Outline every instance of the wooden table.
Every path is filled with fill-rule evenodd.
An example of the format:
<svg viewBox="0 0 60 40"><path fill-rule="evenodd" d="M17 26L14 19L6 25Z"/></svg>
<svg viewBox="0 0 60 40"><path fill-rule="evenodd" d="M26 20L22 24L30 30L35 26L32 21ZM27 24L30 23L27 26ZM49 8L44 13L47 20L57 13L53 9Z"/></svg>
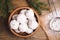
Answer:
<svg viewBox="0 0 60 40"><path fill-rule="evenodd" d="M45 14L47 15L41 16L40 15L41 25L42 27L45 31L48 36L49 40L60 40L60 34L58 33L56 33L52 31L47 27L49 27L47 22L48 22L49 19L48 16L50 13ZM55 13L57 13L57 9L59 9L60 11L60 0L52 0L54 1L50 0L49 0L51 9L51 12L55 11Z"/></svg>
<svg viewBox="0 0 60 40"><path fill-rule="evenodd" d="M43 30L44 28L45 32L41 29L41 27L40 27L38 32L32 36L28 38L24 39L25 38L20 38L12 34L8 28L8 25L6 20L1 19L0 22L0 40L47 40L47 36L46 35L47 33L48 37L48 39L51 40L60 40L60 36L58 35L49 35L51 34L47 32L44 25L43 27L42 25ZM13 0L11 1L14 6L14 8L22 7L27 6L29 5L26 3L26 0ZM42 12L42 16L40 16L40 18L42 22L43 24L44 22L44 17L46 16L43 16L49 13L50 12L44 11ZM60 0L58 0L55 2L56 4L55 3L57 9L59 7L59 3ZM41 0L41 2L45 2L48 3L47 0ZM52 11L54 8L55 7L52 7ZM57 6L57 4L58 4L58 5ZM46 34L45 33L46 31ZM58 1L58 2L57 2L57 1Z"/></svg>
<svg viewBox="0 0 60 40"><path fill-rule="evenodd" d="M1 19L0 22L0 40L47 40L47 38L44 32L40 27L39 30L37 33L30 37L25 39L24 38L20 38L11 33L9 29L8 30L8 25L6 20ZM25 1L27 0L13 0L11 1L14 7L14 9L20 7L28 6L27 2Z"/></svg>

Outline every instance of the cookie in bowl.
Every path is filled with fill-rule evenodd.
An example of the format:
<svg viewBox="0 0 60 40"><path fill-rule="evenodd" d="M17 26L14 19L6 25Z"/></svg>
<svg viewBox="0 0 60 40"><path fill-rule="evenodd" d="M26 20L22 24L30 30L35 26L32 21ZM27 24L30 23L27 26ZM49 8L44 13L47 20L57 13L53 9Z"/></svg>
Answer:
<svg viewBox="0 0 60 40"><path fill-rule="evenodd" d="M40 22L39 24L39 16L36 11L32 8L28 7L20 7L22 8L18 8L13 11L10 15L8 21L9 27L12 33L16 35L17 36L21 37L26 38L32 35L37 32Z"/></svg>

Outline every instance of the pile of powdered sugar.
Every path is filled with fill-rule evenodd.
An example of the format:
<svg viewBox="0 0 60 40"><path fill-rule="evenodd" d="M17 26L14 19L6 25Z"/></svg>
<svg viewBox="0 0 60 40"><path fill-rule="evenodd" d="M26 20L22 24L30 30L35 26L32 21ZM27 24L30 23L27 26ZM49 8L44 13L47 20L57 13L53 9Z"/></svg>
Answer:
<svg viewBox="0 0 60 40"><path fill-rule="evenodd" d="M55 10L57 11L54 11L49 14L48 13L49 25L50 29L58 32L60 31L60 10L58 9Z"/></svg>

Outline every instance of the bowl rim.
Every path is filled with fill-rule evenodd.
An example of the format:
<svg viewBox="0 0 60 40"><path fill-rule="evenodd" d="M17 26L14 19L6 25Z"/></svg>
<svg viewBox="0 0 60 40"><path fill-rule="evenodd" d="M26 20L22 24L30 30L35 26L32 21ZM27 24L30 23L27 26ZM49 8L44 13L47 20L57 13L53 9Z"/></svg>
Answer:
<svg viewBox="0 0 60 40"><path fill-rule="evenodd" d="M17 8L9 15L8 22L9 27L11 26L9 25L10 23L11 18L14 13L21 9L25 9L24 8L28 9L32 9L34 12L38 20L38 26L34 32L28 35L24 36L20 35L12 30L13 29L9 28L10 29L11 32L15 35L19 37L25 38L29 37L37 32L40 25L39 16L37 12L37 10L36 12L33 8L27 7L21 7Z"/></svg>

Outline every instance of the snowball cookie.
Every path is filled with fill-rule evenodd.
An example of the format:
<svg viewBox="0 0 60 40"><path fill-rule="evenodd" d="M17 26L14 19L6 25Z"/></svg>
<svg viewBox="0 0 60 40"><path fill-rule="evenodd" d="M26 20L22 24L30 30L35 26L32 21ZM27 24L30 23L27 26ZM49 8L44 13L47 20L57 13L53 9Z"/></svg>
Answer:
<svg viewBox="0 0 60 40"><path fill-rule="evenodd" d="M12 17L13 20L16 20L18 15L19 14L14 14Z"/></svg>
<svg viewBox="0 0 60 40"><path fill-rule="evenodd" d="M16 33L20 33L20 30L16 29L14 29Z"/></svg>
<svg viewBox="0 0 60 40"><path fill-rule="evenodd" d="M25 15L24 14L20 14L17 16L17 20L18 22L24 24L22 23L27 23L28 21Z"/></svg>
<svg viewBox="0 0 60 40"><path fill-rule="evenodd" d="M28 27L29 25L29 28L33 29L33 30L37 28L38 26L38 25L37 21L32 20L34 21L29 20Z"/></svg>
<svg viewBox="0 0 60 40"><path fill-rule="evenodd" d="M25 32L28 34L30 34L34 31L32 29L28 28L29 29Z"/></svg>
<svg viewBox="0 0 60 40"><path fill-rule="evenodd" d="M26 16L28 19L32 19L34 17L34 13L32 9L30 9L26 11Z"/></svg>
<svg viewBox="0 0 60 40"><path fill-rule="evenodd" d="M27 24L22 24L18 26L20 27L19 28L20 32L27 32L25 31L29 29L28 28Z"/></svg>
<svg viewBox="0 0 60 40"><path fill-rule="evenodd" d="M13 29L18 29L19 24L20 23L15 20L11 20L10 24L10 28Z"/></svg>
<svg viewBox="0 0 60 40"><path fill-rule="evenodd" d="M25 9L24 9L20 11L20 14L24 14L23 13L25 14L27 10Z"/></svg>

